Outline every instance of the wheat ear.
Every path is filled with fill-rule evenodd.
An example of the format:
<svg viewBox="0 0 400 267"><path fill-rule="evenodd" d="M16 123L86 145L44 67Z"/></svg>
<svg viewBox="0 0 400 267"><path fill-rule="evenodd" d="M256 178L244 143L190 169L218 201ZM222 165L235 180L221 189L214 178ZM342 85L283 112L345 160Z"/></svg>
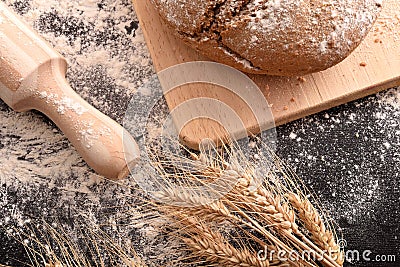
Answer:
<svg viewBox="0 0 400 267"><path fill-rule="evenodd" d="M342 265L344 260L343 257L343 253L337 243L334 235L331 231L327 230L324 222L318 212L312 204L307 198L302 198L298 195L290 192L287 196L293 206L298 212L299 217L303 223L304 227L308 230L312 240L321 248L331 254L338 264Z"/></svg>
<svg viewBox="0 0 400 267"><path fill-rule="evenodd" d="M230 244L220 232L212 229L209 224L198 221L198 217L187 217L181 213L179 217L180 219L180 223L185 226L187 237L181 238L191 249L194 252L193 257L204 258L208 261L220 264L220 266L239 267L248 267L252 266L257 267L267 267L272 266L288 267L289 263L284 263L275 258L268 260L262 260L258 258L256 253L250 251L244 247L237 248Z"/></svg>

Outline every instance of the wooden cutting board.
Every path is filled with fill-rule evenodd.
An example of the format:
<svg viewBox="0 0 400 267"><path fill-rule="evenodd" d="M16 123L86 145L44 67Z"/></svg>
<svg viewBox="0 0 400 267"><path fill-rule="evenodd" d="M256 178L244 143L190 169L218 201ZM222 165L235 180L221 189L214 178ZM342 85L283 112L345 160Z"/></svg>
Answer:
<svg viewBox="0 0 400 267"><path fill-rule="evenodd" d="M344 61L336 66L325 71L301 77L275 77L264 75L248 75L259 87L270 105L276 125L280 125L380 91L400 84L400 0L385 0L384 7L379 19L364 42ZM186 62L208 60L208 59L187 46L172 33L161 20L149 0L133 0L136 12L139 20L157 72L175 65ZM210 97L222 101L235 110L249 132L256 133L259 129L257 122L249 107L226 90L218 90L215 86L208 84L190 84L168 92L165 97L171 110L188 100L200 97ZM225 134L221 124L213 120L201 118L192 120L185 125L180 132L180 139L191 148L197 148L200 141L204 138L209 138L216 140ZM193 110L204 108L194 106Z"/></svg>

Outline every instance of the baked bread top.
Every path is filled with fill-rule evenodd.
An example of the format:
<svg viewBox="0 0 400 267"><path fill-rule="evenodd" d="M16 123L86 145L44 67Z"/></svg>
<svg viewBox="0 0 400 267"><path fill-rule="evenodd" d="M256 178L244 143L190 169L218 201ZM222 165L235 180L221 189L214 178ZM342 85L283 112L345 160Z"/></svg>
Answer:
<svg viewBox="0 0 400 267"><path fill-rule="evenodd" d="M213 60L229 65L245 72L263 74L286 76L302 75L327 69L345 59L363 40L377 18L382 6L382 0L151 0L159 12L161 16L174 31L180 37L189 45L198 50Z"/></svg>

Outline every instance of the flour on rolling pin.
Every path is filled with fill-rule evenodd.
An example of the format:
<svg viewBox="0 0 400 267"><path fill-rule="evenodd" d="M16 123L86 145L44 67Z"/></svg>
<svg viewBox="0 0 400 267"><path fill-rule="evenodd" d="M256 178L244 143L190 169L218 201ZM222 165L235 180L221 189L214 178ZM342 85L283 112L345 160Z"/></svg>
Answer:
<svg viewBox="0 0 400 267"><path fill-rule="evenodd" d="M57 111L61 114L65 114L66 109L74 112L78 115L82 115L84 113L88 111L86 108L79 103L70 98L64 96L63 98L59 99L59 96L56 94L49 94L45 91L39 93L39 97L42 99L46 99L46 102L50 104L51 103L55 105L57 105Z"/></svg>
<svg viewBox="0 0 400 267"><path fill-rule="evenodd" d="M84 106L70 98L65 96L61 98L56 94L48 94L46 91L39 93L40 98L44 99L49 104L55 105L59 114L65 115L66 111L71 111L78 115L82 115L89 110L84 107ZM102 137L106 136L110 138L112 133L111 129L109 127L105 127L98 129L94 126L94 122L86 122L88 123L81 122L78 131L80 135L78 139L83 142L86 148L91 148L100 137L101 135ZM79 123L79 121L76 122Z"/></svg>
<svg viewBox="0 0 400 267"><path fill-rule="evenodd" d="M135 164L139 156L138 148L133 138L117 123L94 108L73 91L65 79L67 64L65 59L23 22L0 1L0 46L4 49L0 49L0 97L12 108L17 111L25 111L33 109L39 110L53 120L64 133L89 165L100 174L112 179L118 179L126 177L129 172L128 166Z"/></svg>

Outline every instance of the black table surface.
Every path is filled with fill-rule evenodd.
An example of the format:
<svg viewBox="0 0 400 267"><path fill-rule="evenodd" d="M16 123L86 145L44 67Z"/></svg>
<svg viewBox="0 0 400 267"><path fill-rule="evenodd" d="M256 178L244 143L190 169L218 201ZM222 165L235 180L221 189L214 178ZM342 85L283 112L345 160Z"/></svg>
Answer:
<svg viewBox="0 0 400 267"><path fill-rule="evenodd" d="M364 98L299 120L277 128L277 154L291 166L302 180L315 192L340 228L346 244L346 250L360 252L360 259L346 262L344 266L400 267L399 219L400 215L399 201L400 197L399 175L400 167L400 89L393 88L379 94ZM74 221L75 214L85 213L87 217L99 222L112 220L107 208L131 204L124 196L131 190L121 188L98 177L86 165L53 123L37 112L17 114L0 101L0 227L0 264L22 266L21 262L29 262L23 246L13 239L8 237L9 225L26 223L29 218L61 218L65 221ZM138 88L154 75L151 61L136 17L130 2L121 0L77 1L43 1L3 0L33 26L67 58L70 64L68 79L77 92L103 112L122 123L126 107ZM152 227L145 224L124 230L124 236L133 238L139 252L150 264L158 253L145 248L153 238L139 229Z"/></svg>

